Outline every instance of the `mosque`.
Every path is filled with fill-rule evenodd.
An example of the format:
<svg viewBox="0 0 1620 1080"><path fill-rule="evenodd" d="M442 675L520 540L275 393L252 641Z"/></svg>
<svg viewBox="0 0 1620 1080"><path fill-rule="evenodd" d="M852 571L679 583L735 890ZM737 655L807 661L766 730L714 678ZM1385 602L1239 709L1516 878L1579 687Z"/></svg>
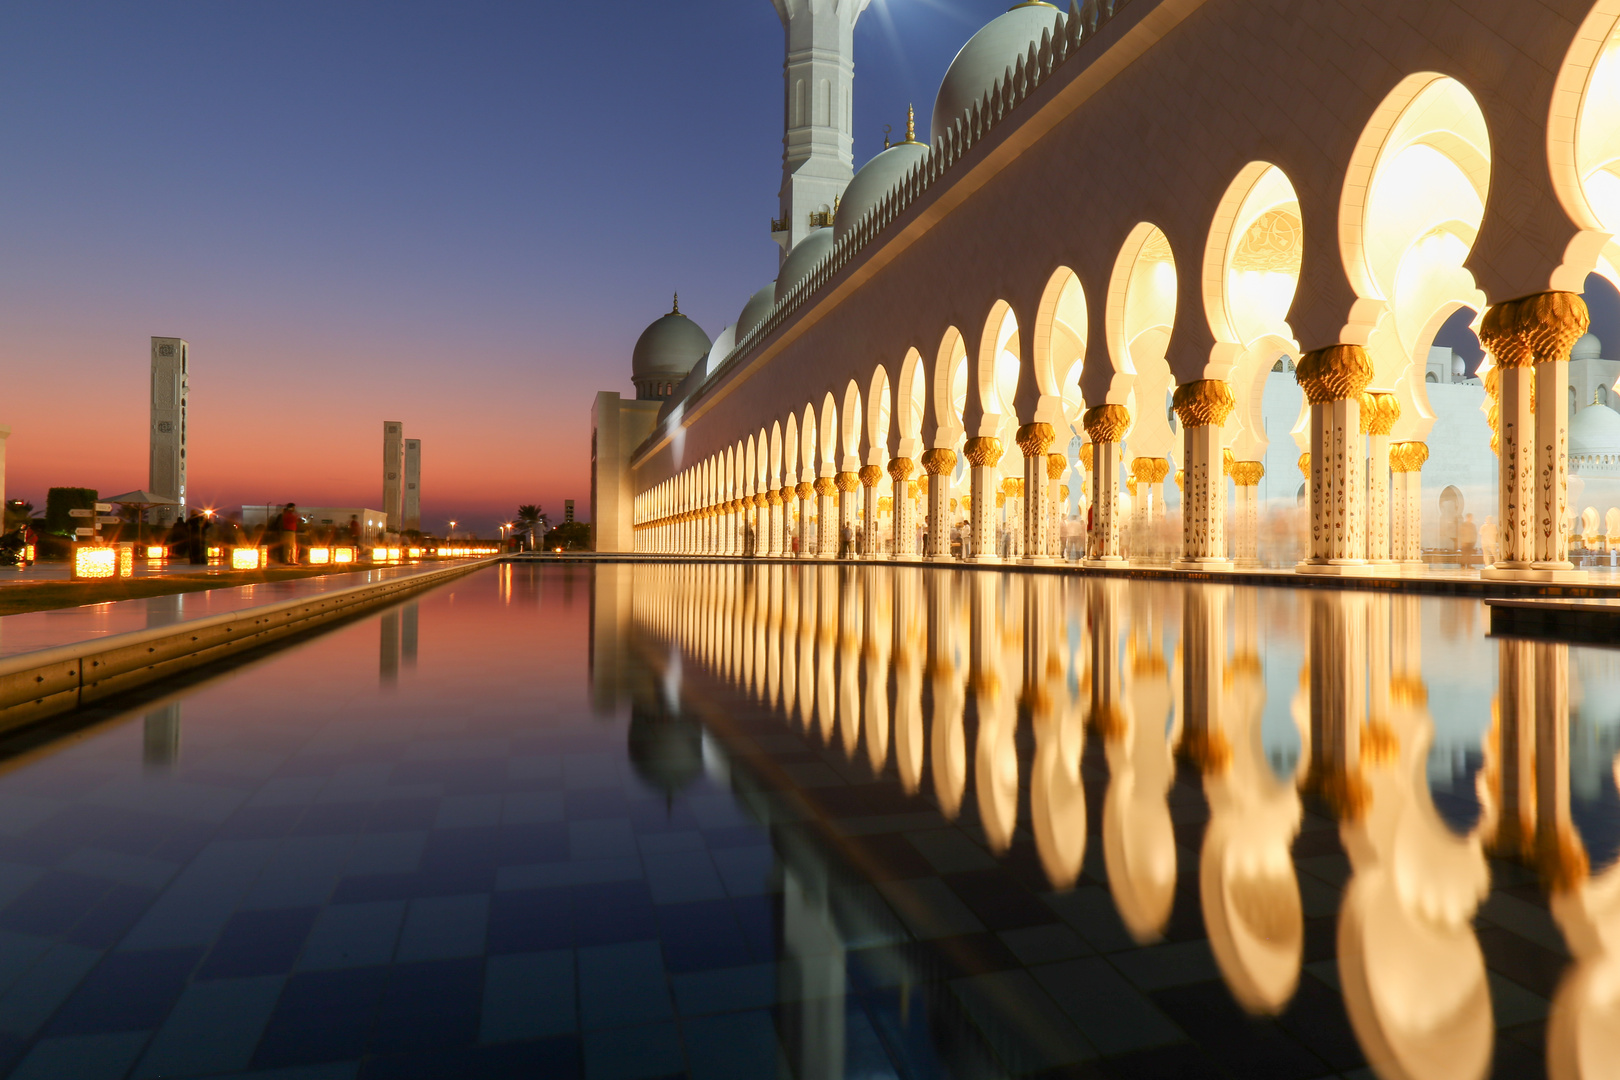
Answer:
<svg viewBox="0 0 1620 1080"><path fill-rule="evenodd" d="M592 514L598 551L1119 565L1144 559L1202 571L1266 563L1318 574L1402 573L1460 562L1494 578L1570 582L1620 544L1620 364L1591 333L1583 294L1620 284L1620 3L1549 0L1530 13L1512 0L1333 0L1312 26L1284 22L1264 0L1100 0L1018 3L972 36L945 72L923 133L916 122L857 171L853 165L853 30L870 0L773 0L786 30L783 180L772 231L781 266L713 339L675 305L643 332L632 357L633 398L602 391L593 403Z"/></svg>

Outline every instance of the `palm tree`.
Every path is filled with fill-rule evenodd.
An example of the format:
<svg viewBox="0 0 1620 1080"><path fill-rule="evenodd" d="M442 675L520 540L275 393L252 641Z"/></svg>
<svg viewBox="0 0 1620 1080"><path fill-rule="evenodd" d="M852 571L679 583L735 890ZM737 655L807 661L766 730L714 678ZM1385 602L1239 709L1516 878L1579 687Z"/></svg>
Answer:
<svg viewBox="0 0 1620 1080"><path fill-rule="evenodd" d="M545 513L539 505L529 504L518 506L516 519L526 536L528 550L534 550L536 529L541 527L546 521Z"/></svg>

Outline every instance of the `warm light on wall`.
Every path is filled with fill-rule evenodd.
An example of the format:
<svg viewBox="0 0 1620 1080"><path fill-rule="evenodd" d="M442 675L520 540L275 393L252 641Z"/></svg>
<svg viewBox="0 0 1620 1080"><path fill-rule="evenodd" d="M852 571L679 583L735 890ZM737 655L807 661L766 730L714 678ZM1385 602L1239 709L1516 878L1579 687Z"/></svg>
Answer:
<svg viewBox="0 0 1620 1080"><path fill-rule="evenodd" d="M421 558L423 554L423 549L419 547L408 548L409 557L413 559Z"/></svg>
<svg viewBox="0 0 1620 1080"><path fill-rule="evenodd" d="M328 548L310 548L308 553L311 565L325 565L331 563L332 559L332 551Z"/></svg>
<svg viewBox="0 0 1620 1080"><path fill-rule="evenodd" d="M146 557L149 561L158 560L163 560L167 558L167 552L165 547L155 545L146 547Z"/></svg>
<svg viewBox="0 0 1620 1080"><path fill-rule="evenodd" d="M352 564L355 560L356 556L356 552L354 548L344 547L333 549L333 561L337 564Z"/></svg>
<svg viewBox="0 0 1620 1080"><path fill-rule="evenodd" d="M111 547L81 546L76 545L74 549L73 580L110 579L117 573L117 551Z"/></svg>
<svg viewBox="0 0 1620 1080"><path fill-rule="evenodd" d="M233 569L244 570L259 569L263 564L261 560L261 549L254 547L233 547L231 555L231 565Z"/></svg>

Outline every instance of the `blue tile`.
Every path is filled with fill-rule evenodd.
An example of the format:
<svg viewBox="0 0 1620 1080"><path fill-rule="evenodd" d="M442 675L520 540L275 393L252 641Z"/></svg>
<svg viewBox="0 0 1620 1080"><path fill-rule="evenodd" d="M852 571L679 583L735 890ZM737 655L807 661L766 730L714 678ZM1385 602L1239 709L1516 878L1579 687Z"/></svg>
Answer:
<svg viewBox="0 0 1620 1080"><path fill-rule="evenodd" d="M639 832L637 836L638 847L643 855L682 851L702 851L705 847L703 834L696 830L676 830L662 833Z"/></svg>
<svg viewBox="0 0 1620 1080"><path fill-rule="evenodd" d="M582 946L602 945L655 938L660 934L657 913L645 881L635 881L578 886L570 889L576 943Z"/></svg>
<svg viewBox="0 0 1620 1080"><path fill-rule="evenodd" d="M494 893L490 902L487 950L490 954L538 952L569 948L574 944L572 899L567 892L559 890L528 890Z"/></svg>
<svg viewBox="0 0 1620 1080"><path fill-rule="evenodd" d="M587 1033L584 1038L585 1075L588 1080L641 1080L680 1073L684 1067L679 1030L673 1022Z"/></svg>
<svg viewBox="0 0 1620 1080"><path fill-rule="evenodd" d="M755 964L743 967L722 969L675 975L671 977L677 1007L683 1017L772 1006L777 1000L780 976L776 964Z"/></svg>
<svg viewBox="0 0 1620 1080"><path fill-rule="evenodd" d="M440 801L433 828L442 829L493 826L500 824L502 799L498 792L447 796Z"/></svg>
<svg viewBox="0 0 1620 1080"><path fill-rule="evenodd" d="M642 941L580 949L577 953L582 1024L587 1029L626 1026L667 1019L674 1016L659 944L655 941Z"/></svg>
<svg viewBox="0 0 1620 1080"><path fill-rule="evenodd" d="M238 912L226 925L196 975L197 979L242 978L285 974L291 970L315 921L317 910L313 908Z"/></svg>
<svg viewBox="0 0 1620 1080"><path fill-rule="evenodd" d="M327 901L350 860L355 839L350 835L337 836L291 837L282 842L242 901L243 909L277 909L319 906Z"/></svg>
<svg viewBox="0 0 1620 1080"><path fill-rule="evenodd" d="M417 899L410 903L394 959L400 963L477 956L483 953L488 915L489 897L486 893L473 895Z"/></svg>
<svg viewBox="0 0 1620 1080"><path fill-rule="evenodd" d="M151 1043L134 1075L138 1079L148 1077L185 1076L246 1070L281 991L282 979L275 977L196 982L186 989Z"/></svg>
<svg viewBox="0 0 1620 1080"><path fill-rule="evenodd" d="M753 1011L682 1021L682 1028L691 1080L746 1080L788 1074L779 1049L775 1027L768 1011ZM846 1075L871 1076L870 1072L853 1072Z"/></svg>
<svg viewBox="0 0 1620 1080"><path fill-rule="evenodd" d="M370 966L389 963L393 955L406 910L405 901L381 901L372 903L334 904L321 911L307 939L297 964L298 969L311 971Z"/></svg>
<svg viewBox="0 0 1620 1080"><path fill-rule="evenodd" d="M0 913L0 929L44 936L61 936L89 911L110 887L110 882L102 878L56 870L40 876Z"/></svg>
<svg viewBox="0 0 1620 1080"><path fill-rule="evenodd" d="M713 863L705 850L685 852L670 852L644 855L643 862L654 902L658 904L683 903L724 898L726 893Z"/></svg>
<svg viewBox="0 0 1620 1080"><path fill-rule="evenodd" d="M491 957L486 963L480 1041L487 1043L508 1042L575 1033L579 1028L576 988L575 958L571 949Z"/></svg>
<svg viewBox="0 0 1620 1080"><path fill-rule="evenodd" d="M563 861L569 858L569 843L566 825L559 821L550 823L530 822L504 823L497 833L496 863L499 867Z"/></svg>
<svg viewBox="0 0 1620 1080"><path fill-rule="evenodd" d="M353 1080L360 1075L360 1061L347 1062L295 1067L233 1074L229 1077L216 1077L209 1080Z"/></svg>
<svg viewBox="0 0 1620 1080"><path fill-rule="evenodd" d="M344 871L346 877L356 877L377 874L405 874L418 872L428 833L419 831L392 831L367 834L356 838Z"/></svg>
<svg viewBox="0 0 1620 1080"><path fill-rule="evenodd" d="M658 918L666 962L672 972L686 972L745 965L754 958L742 934L731 901L720 900L663 906L658 909Z"/></svg>
<svg viewBox="0 0 1620 1080"><path fill-rule="evenodd" d="M503 824L529 824L559 822L565 820L564 805L564 794L560 791L530 791L508 793L503 798L501 820Z"/></svg>
<svg viewBox="0 0 1620 1080"><path fill-rule="evenodd" d="M54 1035L70 1035L153 1029L160 1025L201 958L201 950L190 948L110 953L83 981L55 1017L48 1031Z"/></svg>
<svg viewBox="0 0 1620 1080"><path fill-rule="evenodd" d="M100 951L69 944L57 944L38 957L0 999L0 1031L20 1035L31 1035L50 1018L105 955Z"/></svg>
<svg viewBox="0 0 1620 1080"><path fill-rule="evenodd" d="M477 1035L484 976L482 959L458 959L416 964L400 964L392 968L373 1028L370 1046L374 1053L419 1052L472 1045Z"/></svg>
<svg viewBox="0 0 1620 1080"><path fill-rule="evenodd" d="M365 1050L371 1025L388 978L388 968L376 967L339 971L300 973L289 978L253 1059L256 1066L269 1068L360 1059Z"/></svg>
<svg viewBox="0 0 1620 1080"><path fill-rule="evenodd" d="M720 848L712 851L714 864L728 893L738 897L764 894L780 891L780 871L774 849L767 845L751 845L749 846Z"/></svg>
<svg viewBox="0 0 1620 1080"><path fill-rule="evenodd" d="M584 1075L578 1036L567 1036L527 1043L469 1047L447 1050L379 1055L368 1058L362 1076L364 1080L511 1080L517 1078L544 1080L573 1080ZM242 1080L259 1080L257 1076Z"/></svg>
<svg viewBox="0 0 1620 1080"><path fill-rule="evenodd" d="M47 1039L36 1045L11 1075L12 1080L122 1080L145 1043L149 1033L143 1031L118 1034L106 1034Z"/></svg>
<svg viewBox="0 0 1620 1080"><path fill-rule="evenodd" d="M140 886L125 884L112 884L63 936L64 940L98 949L114 948L150 908L159 894L154 890Z"/></svg>
<svg viewBox="0 0 1620 1080"><path fill-rule="evenodd" d="M638 858L616 858L580 860L500 867L496 873L496 890L544 889L640 880L644 877L642 860Z"/></svg>
<svg viewBox="0 0 1620 1080"><path fill-rule="evenodd" d="M569 857L574 860L635 858L639 854L629 818L611 818L587 820L570 820L568 824Z"/></svg>

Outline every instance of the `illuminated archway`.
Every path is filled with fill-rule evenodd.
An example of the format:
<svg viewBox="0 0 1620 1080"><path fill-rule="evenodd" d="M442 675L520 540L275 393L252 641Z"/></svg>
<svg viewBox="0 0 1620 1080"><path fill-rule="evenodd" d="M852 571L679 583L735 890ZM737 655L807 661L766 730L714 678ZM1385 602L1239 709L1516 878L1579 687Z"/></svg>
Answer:
<svg viewBox="0 0 1620 1080"><path fill-rule="evenodd" d="M1593 6L1573 40L1555 84L1553 106L1548 122L1548 152L1553 185L1566 212L1584 231L1569 248L1551 288L1582 292L1586 275L1594 271L1620 287L1620 244L1611 238L1620 233L1620 0L1601 0Z"/></svg>
<svg viewBox="0 0 1620 1080"><path fill-rule="evenodd" d="M1108 350L1114 372L1107 396L1108 404L1125 404L1131 415L1130 454L1137 457L1176 458L1176 433L1170 419L1169 398L1175 383L1165 358L1176 313L1177 271L1168 238L1158 227L1143 221L1132 230L1118 255L1110 282L1105 313Z"/></svg>

